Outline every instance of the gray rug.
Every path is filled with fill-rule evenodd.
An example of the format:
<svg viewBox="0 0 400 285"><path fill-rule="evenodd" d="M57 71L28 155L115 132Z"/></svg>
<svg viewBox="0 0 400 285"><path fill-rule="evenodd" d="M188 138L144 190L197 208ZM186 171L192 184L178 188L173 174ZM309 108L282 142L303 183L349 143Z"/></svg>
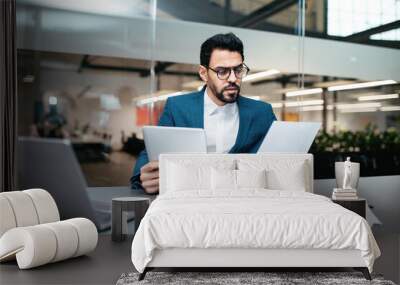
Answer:
<svg viewBox="0 0 400 285"><path fill-rule="evenodd" d="M382 276L372 275L373 281L366 280L360 272L148 272L144 280L138 281L139 273L134 273L122 274L116 285L134 285L138 284L142 285L151 284L164 285L162 284L181 285L192 284L235 285L258 284L277 285L317 284L332 285L354 285L363 284L396 285L392 281L384 280Z"/></svg>

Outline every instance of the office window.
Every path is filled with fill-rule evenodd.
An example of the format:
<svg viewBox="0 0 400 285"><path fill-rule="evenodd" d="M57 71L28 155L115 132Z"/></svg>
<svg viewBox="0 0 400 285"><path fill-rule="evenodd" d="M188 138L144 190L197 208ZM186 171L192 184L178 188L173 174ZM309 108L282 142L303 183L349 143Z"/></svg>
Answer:
<svg viewBox="0 0 400 285"><path fill-rule="evenodd" d="M400 0L328 0L328 34L336 36L348 36L371 28L389 23L400 19ZM400 40L400 29L397 29L373 35L370 38L374 40Z"/></svg>

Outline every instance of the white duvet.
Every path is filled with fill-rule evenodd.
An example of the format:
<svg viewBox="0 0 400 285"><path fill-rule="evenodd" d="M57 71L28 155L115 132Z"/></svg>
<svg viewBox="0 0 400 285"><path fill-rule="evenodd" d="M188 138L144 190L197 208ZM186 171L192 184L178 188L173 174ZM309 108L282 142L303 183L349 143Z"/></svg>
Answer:
<svg viewBox="0 0 400 285"><path fill-rule="evenodd" d="M305 192L250 189L223 193L204 193L200 194L196 191L188 191L167 193L159 196L151 205L142 221L134 238L132 246L132 261L136 269L141 273L152 258L155 249L175 248L271 248L278 249L282 248L297 249L359 249L367 267L372 272L374 260L381 254L367 222L358 215L334 203L325 197Z"/></svg>

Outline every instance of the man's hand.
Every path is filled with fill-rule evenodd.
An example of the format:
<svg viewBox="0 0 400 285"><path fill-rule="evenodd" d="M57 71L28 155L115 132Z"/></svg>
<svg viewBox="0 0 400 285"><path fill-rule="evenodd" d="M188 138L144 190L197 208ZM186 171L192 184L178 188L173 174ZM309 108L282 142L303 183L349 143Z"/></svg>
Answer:
<svg viewBox="0 0 400 285"><path fill-rule="evenodd" d="M143 166L140 171L140 179L145 192L149 194L153 194L158 193L159 189L159 162L157 161L151 161Z"/></svg>

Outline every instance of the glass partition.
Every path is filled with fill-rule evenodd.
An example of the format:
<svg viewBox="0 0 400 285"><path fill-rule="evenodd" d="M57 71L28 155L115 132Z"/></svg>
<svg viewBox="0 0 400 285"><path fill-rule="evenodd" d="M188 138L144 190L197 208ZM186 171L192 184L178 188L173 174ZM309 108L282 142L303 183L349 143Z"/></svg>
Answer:
<svg viewBox="0 0 400 285"><path fill-rule="evenodd" d="M243 79L241 94L251 98L272 103L276 115L279 119L294 120L299 120L301 115L299 107L303 98L292 98L287 109L283 103L286 99L284 90L292 88L301 88L304 84L303 67L304 35L306 28L305 14L306 10L305 1L299 0L293 1L221 1L186 1L179 4L179 10L172 1L161 1L157 3L156 39L157 45L163 45L163 50L156 49L156 57L168 59L162 66L164 71L155 74L160 82L159 90L161 97L155 104L161 107L169 93L173 96L196 90L204 85L197 74L199 61L200 45L207 38L217 33L234 32L244 43L245 62L250 67L251 73ZM289 35L280 36L274 29L266 29L262 27L275 26L269 22L270 17L274 19L279 18L285 24L285 30ZM174 80L167 72L173 72L182 68L185 73L181 75L178 81ZM175 85L171 82L180 82Z"/></svg>
<svg viewBox="0 0 400 285"><path fill-rule="evenodd" d="M395 0L321 0L319 1L305 1L306 36L324 39L331 39L346 42L355 42L360 44L399 48L400 14L399 10L400 4ZM172 1L158 1L158 16L164 18L235 27L286 34L297 35L296 27L298 11L302 1L294 0L283 0L279 1L269 0L225 0L199 1L191 0L183 3Z"/></svg>
<svg viewBox="0 0 400 285"><path fill-rule="evenodd" d="M304 102L310 100L319 100L315 106L302 107L302 118L307 121L317 120L322 122L322 129L310 150L314 155L316 165L315 178L334 178L334 161L344 161L348 156L354 161L360 163L362 176L400 175L399 153L400 147L400 123L399 72L400 52L397 45L400 39L396 38L400 17L398 1L351 1L330 0L326 2L327 15L326 20L327 41L320 41L306 37L304 61L305 73L310 74L305 90L295 95L302 97ZM316 31L310 25L306 25L306 35ZM370 45L381 46L377 48Z"/></svg>
<svg viewBox="0 0 400 285"><path fill-rule="evenodd" d="M346 143L337 134L363 132L362 140L370 133L380 132L380 136L388 141L380 145L398 147L392 132L399 129L399 53L396 49L370 47L344 41L340 38L359 33L376 25L384 25L399 20L398 1L368 1L364 6L356 1L277 1L265 0L183 1L178 8L175 1L142 0L133 2L122 0L110 2L89 0L81 1L17 0L18 42L19 132L21 136L41 136L67 138L71 139L84 169L101 161L106 169L116 161L125 163L122 167L125 176L115 174L118 180L102 178L88 185L126 185L138 152L143 148L141 126L156 123L162 112L166 98L197 90L204 85L198 75L200 45L207 38L217 33L234 32L244 41L245 60L252 72L243 80L241 95L271 103L278 119L290 121L322 121L322 133L312 148L312 152L352 152L358 147L345 147ZM397 44L398 39L380 35L374 30L369 40ZM316 172L316 177L333 177L331 170ZM98 150L85 149L90 142L99 143ZM390 31L384 32L395 36L398 30L395 24ZM325 39L316 38L317 33L326 33ZM367 87L351 86L358 83L367 84ZM365 172L374 175L382 172L376 171ZM389 167L392 172L400 167ZM378 31L391 28L386 26Z"/></svg>
<svg viewBox="0 0 400 285"><path fill-rule="evenodd" d="M111 2L90 0L81 1L17 0L19 132L20 136L27 136L66 139L70 140L89 186L116 186L129 185L129 179L138 154L144 147L141 126L158 124L166 98L197 90L203 86L198 75L200 45L207 38L217 33L234 32L244 43L246 62L251 69L251 74L244 80L241 95L272 103L276 115L279 119L300 120L302 115L299 108L302 98L286 98L285 91L291 88L302 88L305 82L303 57L305 25L304 16L306 12L305 1L252 1L183 1L179 2L147 0L135 1L120 0ZM281 25L288 34L281 36L276 33L276 25Z"/></svg>
<svg viewBox="0 0 400 285"><path fill-rule="evenodd" d="M137 154L144 149L140 126L156 122L157 118L152 116L153 111L147 108L141 108L136 105L136 98L145 94L151 94L155 92L153 51L154 47L154 17L155 1L91 1L55 1L17 0L18 73L19 137L36 137L69 140L79 162L88 186L123 186L128 185ZM23 165L28 157L24 157L24 153L20 153L20 161ZM44 160L52 158L43 156Z"/></svg>

